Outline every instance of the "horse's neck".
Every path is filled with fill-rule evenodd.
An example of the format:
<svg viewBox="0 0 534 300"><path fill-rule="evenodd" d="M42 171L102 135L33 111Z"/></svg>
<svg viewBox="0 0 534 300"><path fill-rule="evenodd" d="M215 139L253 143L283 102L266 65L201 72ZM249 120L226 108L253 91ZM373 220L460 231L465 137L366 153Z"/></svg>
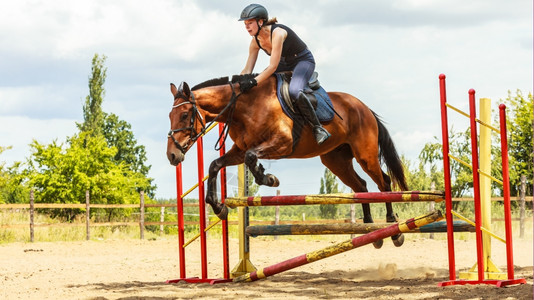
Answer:
<svg viewBox="0 0 534 300"><path fill-rule="evenodd" d="M224 86L219 86L204 88L194 92L194 93L198 107L206 112L206 117L207 121L213 120L229 103L232 97L232 91L229 85Z"/></svg>

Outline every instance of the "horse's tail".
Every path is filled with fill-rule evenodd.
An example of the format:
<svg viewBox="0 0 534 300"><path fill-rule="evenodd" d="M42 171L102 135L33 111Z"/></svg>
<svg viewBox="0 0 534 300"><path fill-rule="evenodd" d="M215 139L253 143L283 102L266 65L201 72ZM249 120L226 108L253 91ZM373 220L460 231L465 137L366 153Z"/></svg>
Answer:
<svg viewBox="0 0 534 300"><path fill-rule="evenodd" d="M379 149L379 158L381 162L385 162L388 172L393 184L399 188L404 191L408 190L402 162L399 156L389 133L379 116L373 111L372 112L377 122L379 133L378 139Z"/></svg>

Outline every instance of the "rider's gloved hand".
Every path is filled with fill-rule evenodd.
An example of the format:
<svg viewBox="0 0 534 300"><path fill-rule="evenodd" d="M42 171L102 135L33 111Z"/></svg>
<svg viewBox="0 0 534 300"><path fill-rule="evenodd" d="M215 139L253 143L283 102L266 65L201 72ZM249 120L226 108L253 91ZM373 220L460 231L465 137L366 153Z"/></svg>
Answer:
<svg viewBox="0 0 534 300"><path fill-rule="evenodd" d="M240 91L243 93L249 90L255 86L257 86L257 82L255 78L246 78L248 79L244 79L239 82L240 87Z"/></svg>

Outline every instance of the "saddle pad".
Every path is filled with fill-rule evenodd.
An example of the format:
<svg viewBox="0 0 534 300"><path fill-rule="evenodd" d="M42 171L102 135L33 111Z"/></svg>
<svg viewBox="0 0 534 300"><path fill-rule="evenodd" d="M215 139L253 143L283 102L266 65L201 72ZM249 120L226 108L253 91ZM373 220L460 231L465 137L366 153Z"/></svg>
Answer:
<svg viewBox="0 0 534 300"><path fill-rule="evenodd" d="M330 98L325 90L321 87L318 89L313 91L313 95L317 98L317 107L315 111L320 122L328 122L332 120L334 116L333 106ZM281 90L283 82L283 75L276 73L277 83L277 96L281 106L285 114L293 120L294 120L294 114L291 108L290 109L284 100L283 101Z"/></svg>

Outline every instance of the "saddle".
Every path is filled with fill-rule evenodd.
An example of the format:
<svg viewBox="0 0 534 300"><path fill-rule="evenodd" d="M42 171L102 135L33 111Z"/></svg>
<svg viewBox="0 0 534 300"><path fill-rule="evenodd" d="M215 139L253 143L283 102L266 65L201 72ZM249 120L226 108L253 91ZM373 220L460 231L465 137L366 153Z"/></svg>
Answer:
<svg viewBox="0 0 534 300"><path fill-rule="evenodd" d="M294 151L300 139L302 129L309 124L304 118L295 105L294 101L289 95L289 83L293 72L284 72L282 73L275 73L277 80L277 96L283 111L287 116L293 120L292 136L293 138L292 144L293 144L292 152ZM314 72L308 83L308 84L304 91L308 96L313 105L318 118L321 123L327 122L331 121L334 117L335 112L330 98L325 90L320 85L317 72Z"/></svg>
<svg viewBox="0 0 534 300"><path fill-rule="evenodd" d="M314 108L318 118L321 123L328 122L332 120L334 116L334 110L330 98L324 89L320 85L318 78L318 73L314 72L308 83L308 84L304 91L308 96ZM294 104L295 100L290 98L289 91L289 84L292 76L292 72L284 72L282 73L276 73L277 83L277 95L283 110L291 119L295 121L295 117L300 115L300 113Z"/></svg>

